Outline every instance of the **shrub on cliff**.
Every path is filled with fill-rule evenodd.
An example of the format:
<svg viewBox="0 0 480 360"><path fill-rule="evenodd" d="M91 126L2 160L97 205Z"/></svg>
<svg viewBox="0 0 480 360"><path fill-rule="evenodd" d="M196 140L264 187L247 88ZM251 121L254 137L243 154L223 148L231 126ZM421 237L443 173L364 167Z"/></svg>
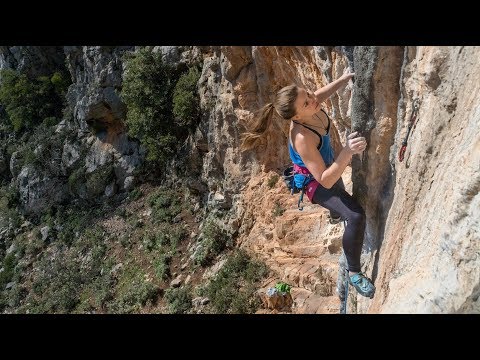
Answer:
<svg viewBox="0 0 480 360"><path fill-rule="evenodd" d="M0 77L1 81L0 90L0 103L4 108L6 116L6 122L13 127L14 132L19 132L23 130L31 130L37 125L43 122L48 125L54 125L61 119L66 90L71 82L66 75L60 72L56 72L49 76L41 76L35 79L29 79L26 74L23 74L11 69L5 69L0 71Z"/></svg>
<svg viewBox="0 0 480 360"><path fill-rule="evenodd" d="M179 144L185 139L187 134L186 126L194 123L198 114L198 97L196 85L199 75L196 69L188 71L185 65L171 65L164 62L161 53L155 53L149 48L144 48L134 53L125 54L125 71L121 96L127 107L127 117L126 121L129 135L138 138L147 151L146 159L152 169L161 169L175 153Z"/></svg>

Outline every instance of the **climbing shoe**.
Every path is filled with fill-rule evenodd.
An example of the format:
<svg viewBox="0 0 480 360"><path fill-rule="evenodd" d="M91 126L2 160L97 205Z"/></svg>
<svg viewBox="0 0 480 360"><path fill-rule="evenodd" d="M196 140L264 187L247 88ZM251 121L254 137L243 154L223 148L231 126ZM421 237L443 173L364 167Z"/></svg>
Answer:
<svg viewBox="0 0 480 360"><path fill-rule="evenodd" d="M375 291L375 287L372 283L370 279L369 279L361 272L358 273L348 277L349 278L349 282L361 295L366 297L373 298Z"/></svg>

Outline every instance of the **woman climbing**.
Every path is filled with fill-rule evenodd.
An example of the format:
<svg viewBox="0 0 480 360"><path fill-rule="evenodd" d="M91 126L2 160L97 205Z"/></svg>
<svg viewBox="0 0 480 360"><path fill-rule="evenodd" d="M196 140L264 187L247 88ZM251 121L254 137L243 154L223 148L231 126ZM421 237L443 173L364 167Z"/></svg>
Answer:
<svg viewBox="0 0 480 360"><path fill-rule="evenodd" d="M325 111L319 105L326 100L336 91L348 83L355 73L346 73L339 78L314 92L309 91L302 87L291 85L285 87L278 91L274 103L269 103L265 105L247 126L247 132L243 134L242 150L253 148L271 124L274 110L284 119L290 121L290 126L288 146L290 156L294 165L295 177L295 183L298 188L306 187L305 193L312 203L320 205L330 210L331 219L346 220L347 224L343 236L342 244L346 256L350 282L361 295L372 298L376 289L371 281L361 272L360 256L364 238L365 222L365 214L363 209L353 197L345 191L341 176L354 154L361 154L365 149L367 144L365 138L360 136L355 132L349 135L346 144L335 159L330 140L330 133L331 121Z"/></svg>

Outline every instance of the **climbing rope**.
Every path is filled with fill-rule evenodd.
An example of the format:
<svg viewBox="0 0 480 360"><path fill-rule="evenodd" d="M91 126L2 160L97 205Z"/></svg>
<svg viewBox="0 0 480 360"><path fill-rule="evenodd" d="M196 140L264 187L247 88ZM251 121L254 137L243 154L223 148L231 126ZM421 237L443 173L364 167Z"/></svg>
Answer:
<svg viewBox="0 0 480 360"><path fill-rule="evenodd" d="M408 138L413 127L417 119L418 111L419 107L418 103L418 99L413 100L413 108L409 123L409 124L406 136L402 143L402 145L399 154L399 160L401 163L404 159L404 156L408 142Z"/></svg>
<svg viewBox="0 0 480 360"><path fill-rule="evenodd" d="M343 314L347 314L348 296L349 283L348 280L349 273L348 269L345 269L345 294L343 308Z"/></svg>

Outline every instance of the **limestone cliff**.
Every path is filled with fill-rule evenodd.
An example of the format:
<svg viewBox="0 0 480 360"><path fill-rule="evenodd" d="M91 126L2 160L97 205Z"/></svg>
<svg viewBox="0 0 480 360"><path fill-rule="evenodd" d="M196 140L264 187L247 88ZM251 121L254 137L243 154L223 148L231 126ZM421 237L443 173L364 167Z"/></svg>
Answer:
<svg viewBox="0 0 480 360"><path fill-rule="evenodd" d="M279 119L259 151L242 154L237 150L244 122L260 107L273 100L275 92L291 82L315 89L338 77L352 61L356 72L356 84L331 97L323 106L335 121L334 141L343 143L347 132L352 128L363 132L369 144L364 156L352 160L352 184L346 171L344 178L366 210L367 224L362 260L369 275L376 281L377 293L373 301L358 297L356 309L349 305L349 311L367 312L442 313L479 311L478 297L480 273L478 208L479 172L479 107L477 79L479 73L477 48L447 47L356 47L350 60L341 48L312 47L224 47L207 54L201 85L204 106L213 105L205 132L207 139L204 177L213 191L222 192L234 199L230 213L232 226L238 227L239 243L255 252L277 271L280 278L294 285L293 295L297 312L336 312L340 305L333 288L338 271L337 259L340 253L342 226L327 224L325 210L309 204L302 213L296 209L296 197L290 197L280 180L271 189L267 181L288 162L286 142L286 122ZM399 163L398 153L407 129L415 98L420 102L418 120L410 135L404 161Z"/></svg>

